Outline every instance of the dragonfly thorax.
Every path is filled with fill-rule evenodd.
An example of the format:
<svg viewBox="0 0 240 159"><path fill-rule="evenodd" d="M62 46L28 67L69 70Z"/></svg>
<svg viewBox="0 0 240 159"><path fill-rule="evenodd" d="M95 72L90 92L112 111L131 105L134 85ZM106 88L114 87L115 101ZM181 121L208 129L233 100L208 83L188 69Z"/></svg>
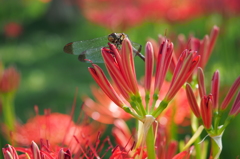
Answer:
<svg viewBox="0 0 240 159"><path fill-rule="evenodd" d="M108 34L108 38L109 42L110 42L117 46L120 45L122 45L122 41L126 38L127 38L127 35L123 33L113 33L109 35Z"/></svg>

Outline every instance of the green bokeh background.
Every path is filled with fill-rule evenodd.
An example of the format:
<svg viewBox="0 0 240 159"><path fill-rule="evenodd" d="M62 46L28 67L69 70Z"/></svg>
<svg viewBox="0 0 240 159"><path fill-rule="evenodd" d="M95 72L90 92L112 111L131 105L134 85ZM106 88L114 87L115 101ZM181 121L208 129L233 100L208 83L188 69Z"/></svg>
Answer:
<svg viewBox="0 0 240 159"><path fill-rule="evenodd" d="M95 84L87 69L91 65L86 63L82 63L77 60L77 56L70 55L63 52L63 46L67 43L73 41L85 40L108 35L111 31L87 21L76 7L66 5L66 6L57 5L55 1L48 3L43 3L39 1L6 1L0 1L0 58L6 67L14 65L21 74L21 83L15 99L16 114L19 119L24 122L29 118L34 116L33 106L37 104L42 115L45 108L49 108L54 112L66 113L70 111L76 87L78 90L78 100L77 105L81 106L81 96L86 95L92 96L88 85ZM213 52L205 71L206 79L206 83L210 84L212 74L216 69L220 70L221 84L223 90L231 85L235 79L239 76L240 68L240 30L240 17L232 17L225 19L216 13L211 15L188 21L175 23L170 24L161 20L156 23L145 22L126 31L132 41L136 42L144 46L148 37L156 39L158 34L164 34L167 28L167 34L175 35L182 33L187 36L192 32L197 37L202 39L205 34L209 34L213 25L220 26L220 34ZM226 130L223 136L223 150L221 158L236 158L239 154L240 138L239 134L240 130L239 124L240 120L239 115L229 126ZM4 25L13 21L23 25L23 32L18 38L9 38L5 37L3 29ZM143 77L144 67L142 61L135 57L138 78ZM228 92L220 92L223 97ZM176 38L172 40L176 46ZM78 114L79 109L77 109L75 114Z"/></svg>

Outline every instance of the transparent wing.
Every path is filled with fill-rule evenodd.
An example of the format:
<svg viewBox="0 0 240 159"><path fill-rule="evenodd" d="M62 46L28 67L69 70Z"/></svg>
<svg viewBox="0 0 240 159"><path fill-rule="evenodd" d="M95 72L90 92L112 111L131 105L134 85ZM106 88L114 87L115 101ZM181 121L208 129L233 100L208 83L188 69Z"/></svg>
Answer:
<svg viewBox="0 0 240 159"><path fill-rule="evenodd" d="M78 58L80 61L85 62L100 63L104 63L104 61L102 57L101 50L102 47L103 49L103 46L101 47L89 49L86 50L81 53ZM141 49L142 46L141 45L137 43L131 42L133 46L133 50L134 56L138 56L142 59L144 60L146 58L140 53ZM119 46L119 49L121 49L121 46Z"/></svg>
<svg viewBox="0 0 240 159"><path fill-rule="evenodd" d="M98 47L100 48L95 48L86 50L79 55L78 57L79 61L91 63L104 63L104 61L102 57L101 50L102 47Z"/></svg>
<svg viewBox="0 0 240 159"><path fill-rule="evenodd" d="M140 53L142 48L143 47L139 44L134 42L131 42L131 43L133 47L134 48L136 48L134 49Z"/></svg>
<svg viewBox="0 0 240 159"><path fill-rule="evenodd" d="M64 52L71 54L77 55L81 55L80 54L85 52L87 50L91 49L98 48L102 47L107 46L108 40L107 36L105 36L103 37L97 38L89 40L79 41L69 43L64 46Z"/></svg>

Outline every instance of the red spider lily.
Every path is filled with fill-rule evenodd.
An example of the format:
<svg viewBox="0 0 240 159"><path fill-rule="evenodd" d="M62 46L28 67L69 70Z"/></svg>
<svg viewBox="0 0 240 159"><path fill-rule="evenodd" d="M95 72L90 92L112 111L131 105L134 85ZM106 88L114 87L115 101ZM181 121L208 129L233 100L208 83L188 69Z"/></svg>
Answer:
<svg viewBox="0 0 240 159"><path fill-rule="evenodd" d="M141 149L137 149L134 155L133 156L129 155L129 152L126 152L125 149L122 149L118 146L113 149L112 154L110 158L111 159L133 159L137 158L142 159L146 159L147 157L147 156L146 152L143 152L142 156L141 153L142 150Z"/></svg>
<svg viewBox="0 0 240 159"><path fill-rule="evenodd" d="M116 120L115 120L114 124L114 128L112 129L112 133L115 139L117 144L121 147L122 147L126 150L130 151L134 145L134 143L133 136L132 136L130 131L128 127L124 121L120 119Z"/></svg>
<svg viewBox="0 0 240 159"><path fill-rule="evenodd" d="M105 49L102 50L102 54L105 61L106 66L112 78L123 95L125 94L124 92L128 93L124 97L128 100L130 94L137 94L138 92L138 88L135 70L133 58L133 54L132 47L130 41L126 38L127 39L123 41L122 46L121 52L118 52L117 48L113 44L109 44L109 46L116 58L115 60L112 55Z"/></svg>
<svg viewBox="0 0 240 159"><path fill-rule="evenodd" d="M64 150L65 149L61 148L58 154L58 159L71 159L72 157L71 152L68 150L64 151Z"/></svg>
<svg viewBox="0 0 240 159"><path fill-rule="evenodd" d="M215 73L214 71L214 74L212 78L211 88L211 92L213 96L213 102L212 100L213 104L212 102L213 106L213 109L218 109L218 105L219 93L220 81L219 72L218 69Z"/></svg>
<svg viewBox="0 0 240 159"><path fill-rule="evenodd" d="M186 151L184 151L174 156L172 159L189 159L190 157L190 152Z"/></svg>
<svg viewBox="0 0 240 159"><path fill-rule="evenodd" d="M126 124L123 120L116 120L114 129L113 130L113 134L116 140L116 141L119 146L114 149L116 149L112 156L113 158L116 157L120 157L125 156L125 158L134 158L141 154L142 149L143 150L143 154L142 158L146 158L147 156L146 152L144 147L140 147L136 149L133 148L134 144L134 136L132 136ZM166 126L159 123L155 128L157 133L156 136L155 146L156 152L156 156L158 159L167 158L165 159L170 159L176 156L176 157L182 154L182 158L188 156L190 156L190 152L185 151L178 154L177 153L177 149L178 143L175 141L169 141L168 137L170 133L166 130Z"/></svg>
<svg viewBox="0 0 240 159"><path fill-rule="evenodd" d="M189 102L192 110L195 116L198 118L200 117L200 112L196 99L192 89L191 88L191 87L188 83L186 86L186 91L188 99Z"/></svg>
<svg viewBox="0 0 240 159"><path fill-rule="evenodd" d="M170 62L172 58L173 49L173 45L170 41L164 40L166 41L163 41L160 47L157 59L156 67L155 80L155 84L154 88L155 92L159 92L160 89L161 91L161 87L163 83L167 72L170 64Z"/></svg>
<svg viewBox="0 0 240 159"><path fill-rule="evenodd" d="M172 130L169 129L169 122L168 124L164 123L167 122L161 119L157 121L159 122L158 125L157 124L155 128L156 138L155 144L156 150L156 154L158 158L159 159L163 159L161 158L167 159L171 159L175 157L175 158L180 156L183 158L187 156L189 157L192 152L191 151L191 150L192 148L189 149L190 151L185 151L178 153L177 154L178 146L178 142L172 139L171 133L172 135Z"/></svg>
<svg viewBox="0 0 240 159"><path fill-rule="evenodd" d="M105 93L106 93L108 97L112 100L113 100L114 103L120 107L122 107L124 104L121 99L121 98L116 92L113 88L109 81L107 79L100 67L94 64L93 65L94 68L89 68L89 72L90 72L92 76L104 92Z"/></svg>
<svg viewBox="0 0 240 159"><path fill-rule="evenodd" d="M229 115L235 116L239 114L240 112L240 94L238 91L238 94L231 109L229 113Z"/></svg>
<svg viewBox="0 0 240 159"><path fill-rule="evenodd" d="M178 144L177 143L176 141L173 141L169 143L168 149L166 155L167 153L166 158L170 158L169 159L173 157L176 153Z"/></svg>
<svg viewBox="0 0 240 159"><path fill-rule="evenodd" d="M198 76L199 92L201 100L200 108L199 105L198 107L197 101L193 92L190 85L188 83L187 86L187 90L186 88L188 100L192 110L196 117L201 118L205 127L205 128L209 129L211 128L212 120L212 115L213 105L212 107L213 98L212 94L211 94L207 96L206 94L204 82L204 76L203 72L201 68L199 68L198 71Z"/></svg>
<svg viewBox="0 0 240 159"><path fill-rule="evenodd" d="M20 75L14 67L10 67L4 70L0 70L1 71L0 74L0 92L6 92L4 93L9 92L16 91L17 87L18 88L20 81Z"/></svg>
<svg viewBox="0 0 240 159"><path fill-rule="evenodd" d="M140 97L141 102L145 100L140 95L139 87L137 82L133 58L133 52L132 47L130 42L127 38L123 40L122 48L119 52L113 44L109 44L110 50L106 48L102 48L102 54L108 71L115 84L117 89L119 93L118 95L101 70L97 65L93 64L93 68L89 68L90 73L98 84L102 89L109 97L112 100L119 106L121 107L123 106L122 97L124 97L126 102L127 101L131 103L124 104L133 106L132 103L132 97L136 98ZM165 97L165 101L170 101L185 82L191 74L194 69L197 65L199 60L199 56L194 52L185 50L179 59L171 84L169 88L168 92ZM159 51L158 60L156 66L156 72L154 85L154 100L158 100L155 97L157 97L163 83L171 60L173 48L173 45L169 40L164 40ZM153 60L153 51L151 43L147 43L146 48L147 55L146 64L146 74L152 74L153 70L153 66L148 66ZM146 78L146 91L149 91L151 83L151 76ZM144 113L141 108L136 108L132 107L139 115L143 115ZM149 101L146 101L147 106ZM149 93L145 94L145 95L150 95ZM149 100L151 97L149 96Z"/></svg>
<svg viewBox="0 0 240 159"><path fill-rule="evenodd" d="M5 148L3 148L4 159L12 158L13 159L25 158L36 159L50 158L51 159L55 158L57 155L56 153L51 151L50 149L46 149L44 148L41 150L40 151L37 145L33 140L30 147L31 148L19 148L21 147L14 148L13 146L7 145L7 147ZM19 155L18 156L17 151L24 153L26 154L21 154ZM8 151L11 150L13 151Z"/></svg>
<svg viewBox="0 0 240 159"><path fill-rule="evenodd" d="M198 52L199 55L201 55L201 59L198 66L202 68L204 68L208 61L215 45L219 33L219 29L217 26L213 26L210 35L205 35L203 39L200 40L200 39L193 37L195 36L190 36L188 40L185 41L185 37L184 39L183 35L179 35L178 39L179 41L179 47L175 53L175 54L178 58L180 54L184 49L190 49Z"/></svg>
<svg viewBox="0 0 240 159"><path fill-rule="evenodd" d="M41 147L40 150L38 146L33 140L30 147L30 148L15 147L15 148L9 145L6 146L6 148L3 148L4 159L17 159L21 158L38 159L66 159L93 158L102 158L106 155L104 153L102 156L98 155L99 151L102 151L103 147L103 145L99 144L99 143L98 139L95 146L86 143L84 147L78 147L77 153L74 155L72 154L70 149L57 146L57 147L53 149L47 142L47 144L41 143ZM110 142L109 141L110 146L106 149L106 153L109 149L113 148ZM23 153L25 154L17 154L17 151Z"/></svg>
<svg viewBox="0 0 240 159"><path fill-rule="evenodd" d="M239 88L240 82L240 77L238 77L235 81L227 94L222 103L220 107L221 110L225 110L226 109L234 94L237 90ZM239 94L235 101L235 104L237 104L239 100Z"/></svg>
<svg viewBox="0 0 240 159"><path fill-rule="evenodd" d="M84 104L83 109L87 115L93 118L93 119L102 123L109 124L113 124L116 119L120 119L127 120L131 118L131 116L116 105L102 90L92 86L91 89L93 94L96 101L97 102L93 101L90 97L84 98Z"/></svg>
<svg viewBox="0 0 240 159"><path fill-rule="evenodd" d="M31 119L29 119L27 123L23 125L18 125L15 130L12 134L12 138L20 145L28 145L32 141L39 143L44 139L46 140L53 145L63 144L64 145L68 145L72 152L76 152L76 147L80 147L77 145L82 145L86 142L91 143L95 138L97 132L96 130L100 127L95 124L81 123L81 125L77 125L72 121L70 116L68 115L57 113L50 113L52 114L48 114L41 116L42 115L37 115L37 116Z"/></svg>
<svg viewBox="0 0 240 159"><path fill-rule="evenodd" d="M199 66L197 74L198 76L197 77L198 85L199 89L198 89L200 97L200 98L204 98L202 97L207 94L206 91L206 89L204 79L205 78L204 75L203 71Z"/></svg>
<svg viewBox="0 0 240 159"><path fill-rule="evenodd" d="M201 104L200 108L201 112L201 116L203 121L203 123L206 129L210 129L212 124L212 110L213 108L212 103L213 97L211 94L208 96L204 96L201 100Z"/></svg>
<svg viewBox="0 0 240 159"><path fill-rule="evenodd" d="M156 152L156 156L160 159L165 158L163 159L171 158L176 154L177 150L178 143L176 141L172 141L169 136L170 136L170 134L168 130L166 129L168 129L165 124L161 124L161 121L160 121L158 126L154 129L158 129L154 131L158 132L157 133L156 141L155 142Z"/></svg>
<svg viewBox="0 0 240 159"><path fill-rule="evenodd" d="M13 22L9 22L11 23L7 23L4 27L4 33L6 37L15 38L19 36L22 32L23 31L22 27L19 23Z"/></svg>
<svg viewBox="0 0 240 159"><path fill-rule="evenodd" d="M190 85L188 84L187 83L187 88L186 90L189 103L193 112L197 118L201 118L206 129L210 129L212 125L212 121L213 119L215 123L214 128L218 130L218 126L221 115L223 112L227 107L230 101L233 97L235 93L238 89L240 86L240 77L238 77L232 86L225 98L220 107L218 107L219 96L218 95L220 82L219 79L219 71L214 72L212 80L211 92L210 95L206 95L206 90L204 82L204 74L202 69L198 67L198 86L199 94L201 99L201 103L199 107L196 99L194 96L193 90L192 90ZM239 94L238 94L233 105L231 110L228 115L231 115L236 116L239 112ZM224 129L229 122L226 119L225 124Z"/></svg>
<svg viewBox="0 0 240 159"><path fill-rule="evenodd" d="M170 101L175 95L180 88L187 80L190 76L198 64L199 60L200 60L200 56L196 54L197 53L192 51L186 50L180 55L178 62L174 71L170 87L167 94L165 98L168 101Z"/></svg>
<svg viewBox="0 0 240 159"><path fill-rule="evenodd" d="M131 159L128 157L128 153L123 150L119 149L121 148L117 146L117 147L113 149L112 154L110 157L110 159Z"/></svg>
<svg viewBox="0 0 240 159"><path fill-rule="evenodd" d="M2 149L4 158L7 159L19 159L18 155L14 147L13 147L9 145L7 145L6 148L4 148Z"/></svg>
<svg viewBox="0 0 240 159"><path fill-rule="evenodd" d="M144 112L142 104L139 108L134 107L137 105L131 105L131 107L139 114L136 114L126 106L130 106L129 102L132 102L132 97L137 98L141 100L137 81L136 76L133 58L133 52L132 47L130 42L127 38L123 40L122 44L122 48L119 52L115 45L109 43L110 50L106 48L103 48L102 51L103 58L108 71L115 85L116 85L117 91L116 91L107 79L100 67L94 64L93 63L93 68L89 68L89 70L92 76L98 84L111 100L117 105L122 108L129 113L130 113L134 116L139 119L142 118L137 115L144 115ZM140 101L137 102L141 103Z"/></svg>
<svg viewBox="0 0 240 159"><path fill-rule="evenodd" d="M179 35L178 36L178 46L175 50L174 48L174 53L172 59L170 67L171 72L174 72L174 70L176 66L177 60L185 49L187 49L195 51L201 56L200 60L198 64L198 67L204 68L208 61L215 45L219 32L219 28L216 26L214 26L211 31L210 35L204 35L206 36L202 39L195 38L194 36L190 36L187 41L186 39L185 41L185 36L181 34ZM159 46L164 40L164 37L160 35L157 43L155 40L151 39L148 39L152 42L153 46L153 49L155 53L156 58L157 57L156 53L158 52Z"/></svg>
<svg viewBox="0 0 240 159"><path fill-rule="evenodd" d="M153 48L150 42L149 41L146 45L145 56L145 81L144 79L145 83L145 88L146 92L149 92L150 91L152 78L154 66L154 60L153 56L154 58L153 54L154 54Z"/></svg>
<svg viewBox="0 0 240 159"><path fill-rule="evenodd" d="M219 71L215 71L212 78L211 94L213 95L213 99L214 103L213 104L217 106L214 106L214 108L217 112L219 109L223 111L224 110L226 109L229 103L233 97L235 93L238 89L240 85L240 77L237 78L233 84L225 98L222 103L220 107L218 107L219 95L220 78ZM198 70L198 78L199 88L199 92L201 99L205 94L206 96L206 90L204 82L204 74L202 69L200 67Z"/></svg>
<svg viewBox="0 0 240 159"><path fill-rule="evenodd" d="M109 44L109 48L103 48L102 51L103 58L108 71L117 88L117 91L115 90L107 79L102 70L97 65L93 64L93 68L89 68L90 73L98 84L107 95L118 105L122 108L130 105L132 109L128 108L127 112L134 116L137 119L144 122L143 126L144 130L142 135L140 135L139 141L136 148L140 148L141 150L139 155L141 156L144 150L139 142L145 143L145 134L148 130L145 131L145 118L150 117L147 119L153 119L159 116L161 112L165 109L167 105L163 106L159 104L155 110L155 104L159 98L158 96L164 81L168 68L169 68L173 50L173 45L169 40L164 40L159 50L157 59L156 67L155 80L153 84L151 82L152 77L151 76L147 78L146 86L145 91L146 90L143 97L137 82L133 58L133 52L132 48L131 43L126 37L122 43L122 47L119 51L114 44ZM197 65L199 61L199 55L192 51L185 50L179 59L175 70L173 76L170 86L163 100L163 104L170 102L186 81L193 71ZM147 65L153 60L153 56L151 43L147 43L146 46L147 55L146 64L146 69L147 67L146 73L151 75L153 71L153 67ZM150 85L153 85L154 90L151 89ZM123 105L124 99L127 104ZM148 104L152 104L149 109ZM148 112L149 116L145 116ZM153 91L153 94L150 93ZM118 94L115 92L119 92Z"/></svg>

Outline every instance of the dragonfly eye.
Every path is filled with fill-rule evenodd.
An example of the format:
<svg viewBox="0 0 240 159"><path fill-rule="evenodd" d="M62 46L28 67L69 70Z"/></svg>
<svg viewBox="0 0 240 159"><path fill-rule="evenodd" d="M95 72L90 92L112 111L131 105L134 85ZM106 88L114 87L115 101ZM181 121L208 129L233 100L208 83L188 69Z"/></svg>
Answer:
<svg viewBox="0 0 240 159"><path fill-rule="evenodd" d="M108 38L108 40L112 43L114 43L115 39L113 36L109 35Z"/></svg>

